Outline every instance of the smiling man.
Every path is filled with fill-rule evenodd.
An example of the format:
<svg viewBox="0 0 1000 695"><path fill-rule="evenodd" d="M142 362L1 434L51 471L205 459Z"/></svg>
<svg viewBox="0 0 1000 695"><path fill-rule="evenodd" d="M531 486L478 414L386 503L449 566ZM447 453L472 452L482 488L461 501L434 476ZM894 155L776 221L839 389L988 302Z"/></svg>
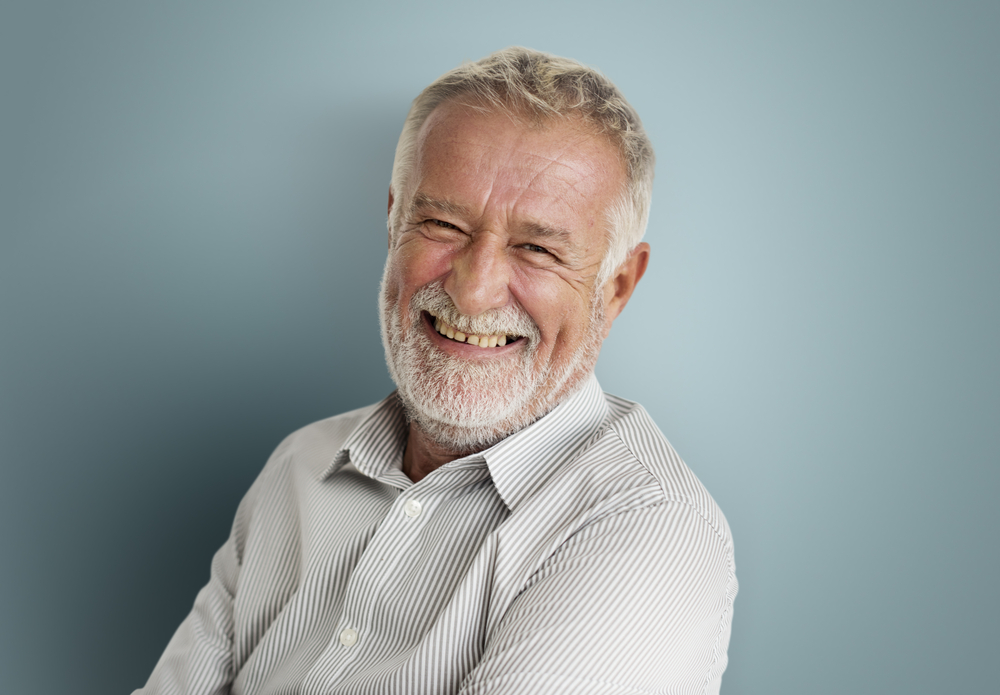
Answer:
<svg viewBox="0 0 1000 695"><path fill-rule="evenodd" d="M645 271L650 249L643 241L654 171L652 149L635 112L607 79L574 61L513 47L443 75L415 100L398 143L389 196L389 249L379 301L385 357L398 390L379 404L315 423L282 442L239 507L230 540L216 553L210 578L141 693L718 693L726 658L736 583L731 536L722 513L639 405L602 393L592 372L602 343Z"/></svg>

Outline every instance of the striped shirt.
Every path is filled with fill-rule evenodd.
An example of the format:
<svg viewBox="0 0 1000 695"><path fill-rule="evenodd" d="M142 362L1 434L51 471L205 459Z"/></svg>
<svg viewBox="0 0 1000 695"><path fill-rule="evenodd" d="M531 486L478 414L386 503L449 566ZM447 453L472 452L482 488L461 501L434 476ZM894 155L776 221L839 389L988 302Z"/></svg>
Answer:
<svg viewBox="0 0 1000 695"><path fill-rule="evenodd" d="M640 405L603 393L593 375L583 387L540 420L485 451L443 465L415 484L400 470L408 427L396 398L310 425L288 437L276 450L238 508L231 535L213 559L210 580L174 636L141 693L151 695L227 693L250 694L632 693L718 693L726 663L733 603L737 591L731 535L721 511Z"/></svg>

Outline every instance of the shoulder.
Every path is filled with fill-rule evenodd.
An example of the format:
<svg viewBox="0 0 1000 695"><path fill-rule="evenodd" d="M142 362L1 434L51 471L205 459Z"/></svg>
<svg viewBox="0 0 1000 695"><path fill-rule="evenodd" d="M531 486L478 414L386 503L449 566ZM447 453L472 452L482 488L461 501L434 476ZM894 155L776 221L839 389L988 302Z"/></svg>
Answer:
<svg viewBox="0 0 1000 695"><path fill-rule="evenodd" d="M719 507L640 405L606 395L608 413L601 427L505 524L492 593L499 618L487 628L488 649L479 668L467 682L467 692L521 692L542 690L568 692L716 692L726 661L733 602L738 589L731 534Z"/></svg>
<svg viewBox="0 0 1000 695"><path fill-rule="evenodd" d="M714 536L724 553L732 553L731 533L724 516L710 494L673 448L641 405L605 394L608 409L604 422L554 473L535 489L527 500L515 508L508 526L537 539L542 547L554 549L577 534L609 526L627 534L630 522L643 520L639 525L657 524L671 526L680 523L689 528L698 528Z"/></svg>
<svg viewBox="0 0 1000 695"><path fill-rule="evenodd" d="M369 417L381 403L376 403L309 424L291 433L277 447L272 457L286 457L290 456L311 458L317 454L323 455L336 453L344 444L357 427Z"/></svg>
<svg viewBox="0 0 1000 695"><path fill-rule="evenodd" d="M337 454L354 431L380 404L374 404L309 424L291 433L276 448L241 501L233 525L233 533L237 546L237 553L242 559L243 549L252 528L269 520L289 518L299 499L332 464Z"/></svg>
<svg viewBox="0 0 1000 695"><path fill-rule="evenodd" d="M318 478L332 463L336 455L344 446L353 432L380 406L379 402L309 424L289 434L276 448L269 458L255 483L255 487L272 485L292 475L297 478L308 477Z"/></svg>
<svg viewBox="0 0 1000 695"><path fill-rule="evenodd" d="M723 513L706 488L679 455L647 412L640 404L609 394L604 394L610 411L605 427L594 443L581 456L582 462L591 467L613 466L621 476L626 476L632 480L632 485L646 489L647 506L667 507L681 505L688 508L691 513L702 518L728 546L731 542L731 534Z"/></svg>

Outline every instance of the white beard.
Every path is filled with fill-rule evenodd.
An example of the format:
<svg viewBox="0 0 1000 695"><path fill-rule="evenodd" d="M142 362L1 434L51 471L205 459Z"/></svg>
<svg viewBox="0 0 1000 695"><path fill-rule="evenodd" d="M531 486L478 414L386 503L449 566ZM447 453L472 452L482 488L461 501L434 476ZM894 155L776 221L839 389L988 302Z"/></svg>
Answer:
<svg viewBox="0 0 1000 695"><path fill-rule="evenodd" d="M582 384L595 365L603 338L604 312L602 298L598 293L592 298L588 333L568 363L560 367L549 364L535 366L541 337L538 327L523 308L512 305L471 317L459 313L440 281L424 286L414 294L408 308L410 329L404 333L400 308L393 303L388 287L389 265L387 261L380 292L380 323L387 364L408 418L442 448L464 455L486 449L541 417ZM464 360L450 355L437 348L425 333L422 311L427 311L469 335L521 335L525 346L516 353L490 360Z"/></svg>

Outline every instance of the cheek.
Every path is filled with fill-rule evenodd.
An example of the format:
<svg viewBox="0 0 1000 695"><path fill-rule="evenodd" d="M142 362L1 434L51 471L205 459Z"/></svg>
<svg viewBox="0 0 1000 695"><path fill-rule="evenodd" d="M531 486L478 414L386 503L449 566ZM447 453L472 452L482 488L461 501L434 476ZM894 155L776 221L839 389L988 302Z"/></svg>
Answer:
<svg viewBox="0 0 1000 695"><path fill-rule="evenodd" d="M535 322L542 334L542 349L556 356L571 352L576 348L589 328L590 314L589 301L561 278L539 277L526 274L520 276L516 288L512 288L514 295Z"/></svg>
<svg viewBox="0 0 1000 695"><path fill-rule="evenodd" d="M383 300L393 307L399 300L399 295L401 284L401 279L399 270L399 266L394 257L390 257L387 262L384 272L381 289Z"/></svg>
<svg viewBox="0 0 1000 695"><path fill-rule="evenodd" d="M405 330L409 321L407 309L412 292L408 292L406 288L406 279L397 257L391 257L385 270L381 295L382 310L385 314L387 320L399 320L401 328Z"/></svg>
<svg viewBox="0 0 1000 695"><path fill-rule="evenodd" d="M411 293L428 284L444 276L450 267L449 250L445 245L422 240L415 240L400 247L395 253L395 258L393 264L400 286L409 289Z"/></svg>
<svg viewBox="0 0 1000 695"><path fill-rule="evenodd" d="M398 314L403 330L409 330L411 321L409 308L413 295L423 287L433 282L443 274L441 258L429 253L427 249L411 243L402 245L394 251L390 257L385 279L385 296L387 307L390 311Z"/></svg>

